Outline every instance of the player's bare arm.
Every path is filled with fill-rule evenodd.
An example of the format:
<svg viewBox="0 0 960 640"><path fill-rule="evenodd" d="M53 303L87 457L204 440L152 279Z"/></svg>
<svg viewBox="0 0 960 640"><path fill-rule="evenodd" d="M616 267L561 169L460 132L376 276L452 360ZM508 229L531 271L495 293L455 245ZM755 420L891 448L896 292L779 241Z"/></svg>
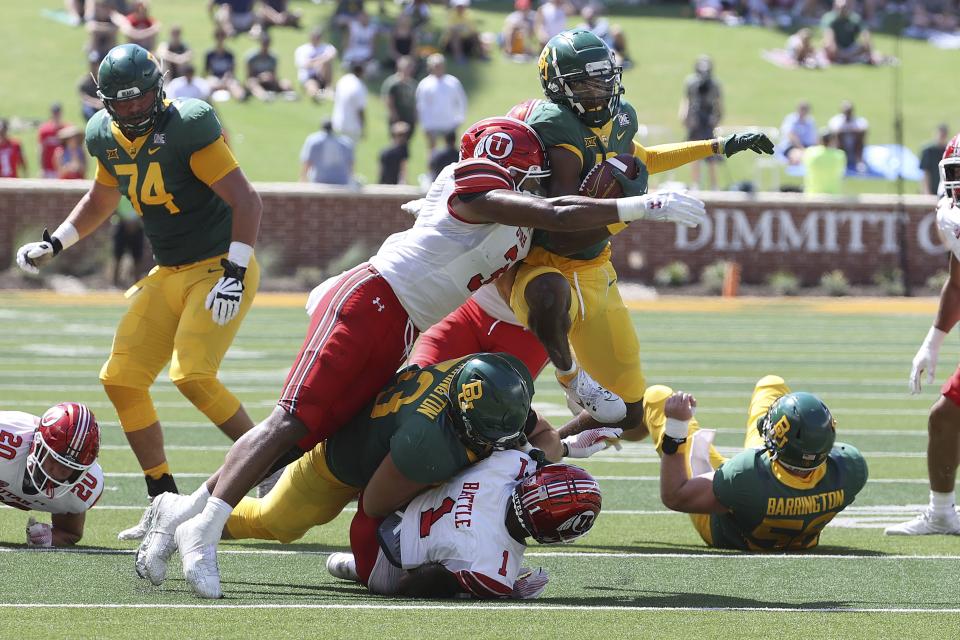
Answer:
<svg viewBox="0 0 960 640"><path fill-rule="evenodd" d="M214 192L230 205L233 213L232 224L232 241L244 243L252 247L256 244L262 212L262 201L257 191L246 177L242 170L238 167L210 186Z"/></svg>
<svg viewBox="0 0 960 640"><path fill-rule="evenodd" d="M661 464L660 483L661 499L665 506L673 510L688 513L722 513L728 510L717 499L713 491L713 471L690 478L688 474L686 459L686 448L679 446L686 440L688 422L693 417L696 400L689 394L677 392L668 399L665 406L667 424L664 434L663 456Z"/></svg>
<svg viewBox="0 0 960 640"><path fill-rule="evenodd" d="M438 563L430 563L410 570L401 580L398 587L398 595L416 598L451 598L463 592L459 582L454 574Z"/></svg>
<svg viewBox="0 0 960 640"><path fill-rule="evenodd" d="M75 545L82 537L84 531L85 517L85 513L79 513L75 514L52 514L51 518L52 524L52 546L57 547L62 547Z"/></svg>
<svg viewBox="0 0 960 640"><path fill-rule="evenodd" d="M527 437L530 445L544 452L547 460L551 462L558 462L562 460L564 454L559 432L544 418L537 413L537 423L533 430Z"/></svg>
<svg viewBox="0 0 960 640"><path fill-rule="evenodd" d="M406 504L419 493L430 485L416 482L406 477L397 467L392 458L392 454L388 454L379 466L364 491L363 508L366 514L373 518L383 518Z"/></svg>

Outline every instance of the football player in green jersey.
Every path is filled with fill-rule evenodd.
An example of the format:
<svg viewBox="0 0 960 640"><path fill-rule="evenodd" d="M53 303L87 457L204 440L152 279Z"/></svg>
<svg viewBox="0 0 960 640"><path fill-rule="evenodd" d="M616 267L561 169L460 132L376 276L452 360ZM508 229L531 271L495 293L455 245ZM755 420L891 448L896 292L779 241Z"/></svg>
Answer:
<svg viewBox="0 0 960 640"><path fill-rule="evenodd" d="M125 44L111 49L98 68L98 94L106 106L87 122L85 145L98 164L94 182L66 219L52 234L44 232L42 241L21 246L16 257L21 268L33 272L98 228L116 209L122 193L141 217L158 266L126 293L132 304L117 329L109 359L100 372L101 381L118 414L120 423L145 475L149 497L177 489L165 456L161 426L148 390L163 367L170 363L169 376L181 393L228 436L235 440L254 425L239 402L217 379L218 368L259 288L259 269L253 254L262 210L261 200L225 143L219 121L210 105L197 99L164 100L162 72L155 57L139 45ZM124 537L141 537L143 532L136 527Z"/></svg>
<svg viewBox="0 0 960 640"><path fill-rule="evenodd" d="M646 385L641 368L637 335L616 285L617 275L610 261L609 235L623 229L625 225L616 225L594 232L536 232L530 252L518 268L509 301L519 320L534 332L547 349L551 362L561 363L556 374L571 400L583 406L610 407L602 419L625 428L628 439L645 438L642 399ZM763 134L735 134L722 139L662 145L646 148L634 141L638 126L637 112L622 96L621 71L611 50L594 33L579 29L559 33L548 42L539 59L539 78L547 99L520 104L508 114L531 124L546 145L551 172L549 196L575 195L583 178L597 163L619 154L635 155L641 176L666 171L716 153L733 154L748 149L761 153L773 153L773 143ZM646 182L621 180L626 197L646 192ZM585 413L578 428L595 427L598 423Z"/></svg>
<svg viewBox="0 0 960 640"><path fill-rule="evenodd" d="M756 384L750 406L744 451L723 463L718 469L690 476L706 462L698 459L698 439L709 433L699 430L688 437L688 424L693 416L696 400L688 394L677 391L666 402L666 426L662 440L661 497L666 507L690 514L695 528L708 546L755 551L789 551L810 549L818 544L822 529L841 511L853 502L867 481L868 473L866 462L861 453L852 445L835 442L835 421L829 409L817 396L802 392L791 393L783 379L776 376L765 376Z"/></svg>

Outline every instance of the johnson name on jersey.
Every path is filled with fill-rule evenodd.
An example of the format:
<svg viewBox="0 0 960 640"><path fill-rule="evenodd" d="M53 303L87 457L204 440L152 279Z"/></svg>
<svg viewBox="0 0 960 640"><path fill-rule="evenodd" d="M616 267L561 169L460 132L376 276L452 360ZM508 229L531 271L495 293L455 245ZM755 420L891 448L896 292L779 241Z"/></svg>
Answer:
<svg viewBox="0 0 960 640"><path fill-rule="evenodd" d="M505 526L505 514L513 491L519 481L536 472L536 463L524 453L516 450L496 451L488 458L469 467L446 483L415 498L404 511L400 535L401 560L405 570L429 563L440 563L457 577L464 591L486 598L509 596L520 571L526 546L513 538Z"/></svg>
<svg viewBox="0 0 960 640"><path fill-rule="evenodd" d="M50 498L43 493L34 494L24 491L24 481L27 463L36 430L39 423L39 418L27 413L15 411L0 411L0 503L23 510L34 510L57 514L85 512L96 503L102 493L104 480L102 469L98 463L94 463L70 492L56 498Z"/></svg>
<svg viewBox="0 0 960 640"><path fill-rule="evenodd" d="M514 190L514 182L506 169L486 159L469 159L446 167L435 180L425 198L413 228L390 236L370 262L389 283L416 326L421 330L425 330L449 314L483 285L494 281L514 264L526 256L530 247L531 229L492 223L472 223L458 218L449 205L454 196L466 197L500 189Z"/></svg>

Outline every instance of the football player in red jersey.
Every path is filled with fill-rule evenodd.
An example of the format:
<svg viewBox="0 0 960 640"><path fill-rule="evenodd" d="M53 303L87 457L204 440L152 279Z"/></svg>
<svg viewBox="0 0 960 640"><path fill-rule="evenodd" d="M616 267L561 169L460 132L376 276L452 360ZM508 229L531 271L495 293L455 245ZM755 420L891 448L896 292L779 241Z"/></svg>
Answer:
<svg viewBox="0 0 960 640"><path fill-rule="evenodd" d="M927 460L930 489L929 505L925 511L910 521L885 529L886 535L914 535L945 534L960 535L960 520L955 509L955 486L957 470L960 459L960 369L959 367L941 388L941 395L930 410L928 421L929 434ZM949 141L939 165L942 188L945 194L938 203L936 220L942 243L949 252L949 277L942 287L938 311L933 324L913 360L909 383L912 395L921 392L921 377L925 370L927 384L933 384L939 351L946 336L960 320L960 219L960 133Z"/></svg>
<svg viewBox="0 0 960 640"><path fill-rule="evenodd" d="M359 509L351 525L351 554L335 553L328 557L327 568L333 576L365 584L373 593L423 598L469 596L482 599L505 598L529 599L538 597L546 588L549 577L543 569L532 571L521 566L528 536L542 544L569 543L589 532L601 510L601 493L598 483L584 469L564 464L550 464L539 469L522 451L501 451L461 472L448 482L417 497L404 510L378 522Z"/></svg>
<svg viewBox="0 0 960 640"><path fill-rule="evenodd" d="M103 490L103 472L96 460L99 450L100 435L98 425L91 411L82 404L68 402L53 406L40 417L17 411L0 411L0 503L23 510L50 512L52 524L41 523L29 518L26 532L28 546L44 547L73 545L81 539L84 530L85 512L97 502Z"/></svg>
<svg viewBox="0 0 960 640"><path fill-rule="evenodd" d="M402 363L418 331L425 330L462 304L471 292L500 275L527 253L531 227L550 229L588 229L644 218L696 225L705 216L702 202L686 195L666 201L660 195L610 200L592 200L575 195L547 200L520 193L539 189L539 180L546 175L546 153L539 138L527 124L503 117L475 124L467 133L474 145L471 157L444 169L428 193L413 228L389 237L371 260L317 287L308 303L312 320L304 346L289 375L275 412L233 445L222 468L194 495L172 502L169 508L177 512L161 514L166 526L177 522L176 543L181 553L187 580L200 597L222 597L215 548L232 509L278 458L294 445L306 451L335 432L375 396ZM395 495L370 515L380 518L414 497L396 472ZM388 465L383 474L395 473Z"/></svg>

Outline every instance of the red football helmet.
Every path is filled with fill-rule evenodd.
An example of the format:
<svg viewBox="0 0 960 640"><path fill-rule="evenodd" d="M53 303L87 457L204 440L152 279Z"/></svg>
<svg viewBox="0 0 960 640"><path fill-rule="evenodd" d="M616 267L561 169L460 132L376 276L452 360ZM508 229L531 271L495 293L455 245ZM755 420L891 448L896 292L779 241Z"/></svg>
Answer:
<svg viewBox="0 0 960 640"><path fill-rule="evenodd" d="M520 103L519 103L510 109L506 115L511 118L526 122L527 118L541 102L545 101L541 99L529 99Z"/></svg>
<svg viewBox="0 0 960 640"><path fill-rule="evenodd" d="M517 191L537 190L529 185L525 189L523 182L532 177L539 184L539 179L548 177L550 173L548 168L545 147L533 128L521 121L505 117L496 117L482 120L470 127L461 137L460 160L471 158L486 158L506 168L514 178Z"/></svg>
<svg viewBox="0 0 960 640"><path fill-rule="evenodd" d="M939 164L939 169L941 182L945 190L946 195L951 198L955 206L960 206L960 133L952 138L946 147L942 159Z"/></svg>
<svg viewBox="0 0 960 640"><path fill-rule="evenodd" d="M27 460L27 476L35 489L46 494L50 498L57 498L69 492L96 460L100 444L100 430L93 414L84 404L69 402L55 405L45 412L35 433L31 451ZM64 477L54 477L51 473L56 467L55 462L70 471L61 473Z"/></svg>
<svg viewBox="0 0 960 640"><path fill-rule="evenodd" d="M551 464L541 468L533 475L526 478L514 489L512 500L516 516L526 532L540 543L571 542L587 533L593 525L601 509L601 493L598 483L587 471L575 466L563 464Z"/></svg>

